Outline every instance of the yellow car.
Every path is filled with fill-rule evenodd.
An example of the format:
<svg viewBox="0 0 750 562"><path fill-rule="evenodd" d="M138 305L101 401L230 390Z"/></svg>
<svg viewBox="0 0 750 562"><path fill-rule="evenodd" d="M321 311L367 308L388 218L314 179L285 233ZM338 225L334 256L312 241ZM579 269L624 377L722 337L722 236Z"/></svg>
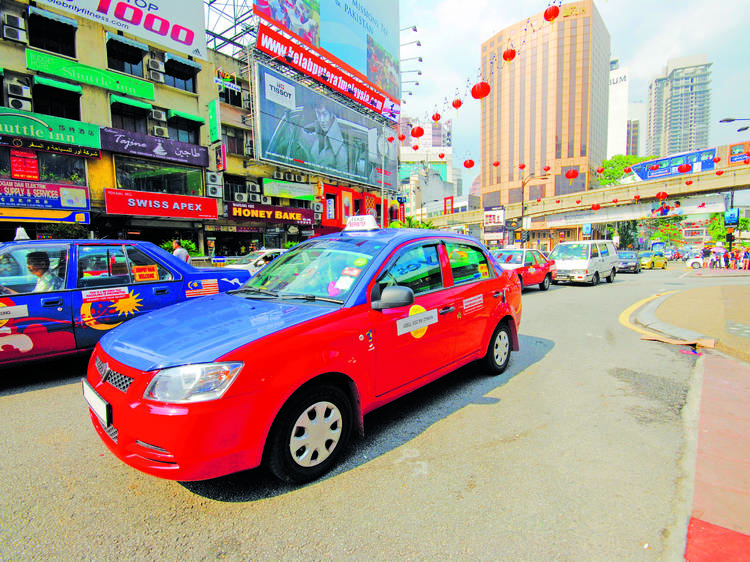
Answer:
<svg viewBox="0 0 750 562"><path fill-rule="evenodd" d="M642 269L654 269L658 268L663 269L667 269L667 260L663 253L664 252L652 252L648 251L646 252L640 252L638 256L640 265Z"/></svg>

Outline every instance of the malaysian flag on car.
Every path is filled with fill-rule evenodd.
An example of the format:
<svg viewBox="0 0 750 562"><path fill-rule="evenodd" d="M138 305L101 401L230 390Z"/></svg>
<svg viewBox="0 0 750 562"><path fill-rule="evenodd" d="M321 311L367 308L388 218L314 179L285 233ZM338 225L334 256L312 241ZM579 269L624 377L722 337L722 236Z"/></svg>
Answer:
<svg viewBox="0 0 750 562"><path fill-rule="evenodd" d="M207 280L197 280L188 282L185 294L187 298L204 296L206 295L219 294L218 279L209 279Z"/></svg>

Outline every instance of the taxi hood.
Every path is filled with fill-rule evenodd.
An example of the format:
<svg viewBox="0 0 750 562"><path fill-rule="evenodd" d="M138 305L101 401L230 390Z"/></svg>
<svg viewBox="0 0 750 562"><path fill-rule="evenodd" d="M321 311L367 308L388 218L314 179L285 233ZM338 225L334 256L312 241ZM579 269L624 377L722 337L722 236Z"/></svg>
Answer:
<svg viewBox="0 0 750 562"><path fill-rule="evenodd" d="M192 363L212 362L235 349L276 332L339 310L335 306L279 300L246 299L242 296L223 293L162 308L128 321L105 335L100 341L103 350L115 360L140 370L147 371Z"/></svg>

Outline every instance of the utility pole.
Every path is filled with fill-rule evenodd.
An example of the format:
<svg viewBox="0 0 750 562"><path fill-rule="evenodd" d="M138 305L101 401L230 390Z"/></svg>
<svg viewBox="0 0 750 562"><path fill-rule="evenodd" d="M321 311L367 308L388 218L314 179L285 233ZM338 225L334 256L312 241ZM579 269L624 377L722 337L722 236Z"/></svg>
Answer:
<svg viewBox="0 0 750 562"><path fill-rule="evenodd" d="M526 233L524 227L525 194L525 188L528 183L533 179L541 180L545 180L549 178L549 176L545 174L540 176L535 176L534 173L531 173L522 179L521 190L521 219L520 223L521 227L521 248L524 248L524 234Z"/></svg>

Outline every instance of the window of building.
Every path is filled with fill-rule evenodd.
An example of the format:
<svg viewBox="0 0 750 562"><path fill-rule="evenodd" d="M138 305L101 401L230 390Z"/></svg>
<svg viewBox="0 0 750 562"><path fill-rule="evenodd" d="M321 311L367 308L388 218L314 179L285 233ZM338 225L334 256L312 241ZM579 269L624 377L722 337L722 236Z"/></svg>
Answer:
<svg viewBox="0 0 750 562"><path fill-rule="evenodd" d="M42 152L37 152L40 180L52 183L63 183L84 186L86 185L86 175L85 162L83 159L71 156L59 154Z"/></svg>
<svg viewBox="0 0 750 562"><path fill-rule="evenodd" d="M161 162L157 162L115 155L115 169L118 188L129 189L144 191L199 196L203 195L203 174L201 169Z"/></svg>
<svg viewBox="0 0 750 562"><path fill-rule="evenodd" d="M146 110L127 105L115 103L111 106L112 123L112 127L143 134L148 134L148 125L147 121L148 111Z"/></svg>
<svg viewBox="0 0 750 562"><path fill-rule="evenodd" d="M236 201L236 193L247 193L246 181L244 177L224 174L224 193L223 195L224 201Z"/></svg>
<svg viewBox="0 0 750 562"><path fill-rule="evenodd" d="M166 85L190 92L195 92L196 75L201 66L190 60L167 56L165 63L165 68L164 77Z"/></svg>
<svg viewBox="0 0 750 562"><path fill-rule="evenodd" d="M75 42L77 27L75 20L36 8L32 6L29 11L28 28L29 45L36 48L74 58L76 57Z"/></svg>
<svg viewBox="0 0 750 562"><path fill-rule="evenodd" d="M199 144L199 136L200 126L198 123L179 118L171 118L168 124L169 138L175 140L186 143L195 144Z"/></svg>
<svg viewBox="0 0 750 562"><path fill-rule="evenodd" d="M138 48L130 46L118 40L109 40L107 43L107 64L108 68L135 76L139 77L143 77L143 62L144 52Z"/></svg>
<svg viewBox="0 0 750 562"><path fill-rule="evenodd" d="M232 105L236 107L242 107L242 97L241 92L236 91L236 90L225 87L219 91L219 99L223 102Z"/></svg>
<svg viewBox="0 0 750 562"><path fill-rule="evenodd" d="M245 151L244 140L244 131L233 127L222 126L222 140L226 149L227 153L233 154L244 155Z"/></svg>
<svg viewBox="0 0 750 562"><path fill-rule="evenodd" d="M80 121L80 94L47 86L39 85L35 85L32 94L34 112L77 121Z"/></svg>

